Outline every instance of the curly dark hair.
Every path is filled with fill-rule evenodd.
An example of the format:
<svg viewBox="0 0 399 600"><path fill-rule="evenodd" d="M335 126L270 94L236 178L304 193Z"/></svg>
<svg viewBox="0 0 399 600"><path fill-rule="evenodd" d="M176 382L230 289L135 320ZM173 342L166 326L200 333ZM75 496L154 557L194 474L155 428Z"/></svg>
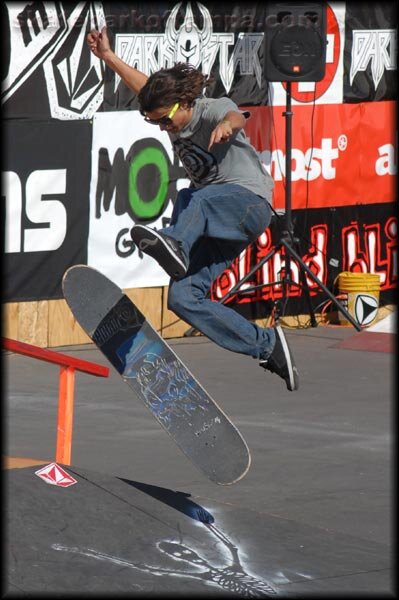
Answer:
<svg viewBox="0 0 399 600"><path fill-rule="evenodd" d="M144 113L150 112L158 108L170 106L177 102L186 102L190 108L194 103L195 99L202 95L204 89L210 85L211 79L207 76L203 74L193 66L187 63L178 63L171 68L162 69L152 74L138 94L138 100L141 112Z"/></svg>

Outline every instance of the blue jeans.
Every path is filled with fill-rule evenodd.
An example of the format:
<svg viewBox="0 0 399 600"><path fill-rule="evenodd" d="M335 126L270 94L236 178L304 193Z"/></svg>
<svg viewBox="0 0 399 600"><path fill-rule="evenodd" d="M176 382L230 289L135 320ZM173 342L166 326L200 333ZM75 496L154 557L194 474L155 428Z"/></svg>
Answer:
<svg viewBox="0 0 399 600"><path fill-rule="evenodd" d="M268 227L271 217L271 210L268 201L237 184L213 184L201 189L183 189L177 195L170 226L160 231L174 238L182 244L182 249L189 264L187 273L183 279L170 281L168 300L168 306L174 313L217 344L229 350L258 358L267 358L271 353L275 343L275 333L273 328L262 328L251 322L231 308L209 299L208 294L213 282L249 244L255 241Z"/></svg>

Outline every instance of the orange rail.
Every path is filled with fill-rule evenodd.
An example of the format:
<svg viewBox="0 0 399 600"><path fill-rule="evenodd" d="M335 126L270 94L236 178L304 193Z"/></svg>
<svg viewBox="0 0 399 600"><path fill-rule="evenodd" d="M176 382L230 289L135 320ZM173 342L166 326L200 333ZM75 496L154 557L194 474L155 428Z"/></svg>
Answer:
<svg viewBox="0 0 399 600"><path fill-rule="evenodd" d="M109 373L109 368L104 366L46 349L41 348L25 343L6 338L2 338L2 346L7 350L51 363L60 365L59 391L57 429L56 452L56 462L68 465L71 465L71 456L74 398L75 370L101 377L108 377Z"/></svg>

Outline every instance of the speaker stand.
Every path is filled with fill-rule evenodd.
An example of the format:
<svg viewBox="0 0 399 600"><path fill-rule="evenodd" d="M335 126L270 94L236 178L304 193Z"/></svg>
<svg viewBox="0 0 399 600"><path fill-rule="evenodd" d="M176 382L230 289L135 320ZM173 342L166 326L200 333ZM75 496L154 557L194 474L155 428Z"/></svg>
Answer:
<svg viewBox="0 0 399 600"><path fill-rule="evenodd" d="M286 174L284 227L279 241L271 251L257 264L224 296L218 302L225 303L232 295L240 293L239 289L245 283L267 262L280 250L284 249L284 265L282 277L277 281L247 288L242 293L246 294L257 289L280 285L282 289L283 309L279 312L278 317L283 316L288 300L290 287L294 285L302 289L307 303L312 327L317 327L317 323L311 302L309 288L306 275L324 292L336 307L353 326L357 331L361 331L361 327L347 310L303 261L294 247L299 250L299 239L295 237L292 219L291 198L291 190L292 122L291 82L287 81L286 109L283 115L286 120L285 140L286 150L285 168ZM291 272L291 262L294 258L299 271L300 283L293 280ZM197 329L191 328L184 335L188 337L194 334Z"/></svg>

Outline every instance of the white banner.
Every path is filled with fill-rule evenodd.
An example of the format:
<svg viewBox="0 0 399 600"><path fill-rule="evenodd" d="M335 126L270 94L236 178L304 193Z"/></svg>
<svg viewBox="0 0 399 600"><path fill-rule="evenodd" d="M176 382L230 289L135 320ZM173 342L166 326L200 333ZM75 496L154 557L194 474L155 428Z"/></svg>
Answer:
<svg viewBox="0 0 399 600"><path fill-rule="evenodd" d="M168 285L170 279L155 260L139 252L131 240L130 231L135 222L143 222L154 228L164 228L171 215L177 189L189 186L189 181L179 177L183 170L176 164L169 136L157 127L147 124L138 111L119 111L95 114L93 121L92 170L90 192L90 220L88 246L88 264L102 272L122 288L154 287Z"/></svg>

